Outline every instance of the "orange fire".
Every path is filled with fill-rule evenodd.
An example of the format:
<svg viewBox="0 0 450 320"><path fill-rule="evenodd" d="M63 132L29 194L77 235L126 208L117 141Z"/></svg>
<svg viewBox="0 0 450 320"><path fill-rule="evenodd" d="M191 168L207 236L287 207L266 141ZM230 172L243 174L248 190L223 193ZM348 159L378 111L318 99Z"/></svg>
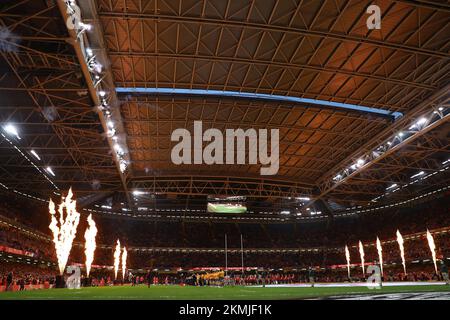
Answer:
<svg viewBox="0 0 450 320"><path fill-rule="evenodd" d="M396 234L397 236L397 240L399 247L401 255L402 262L404 270L405 275L407 274L406 271L405 255L404 250L404 241L402 236L398 229Z"/></svg>
<svg viewBox="0 0 450 320"><path fill-rule="evenodd" d="M381 272L382 277L383 275L383 263L382 248L381 243L378 237L377 237L376 241L376 245L378 253L380 266Z"/></svg>
<svg viewBox="0 0 450 320"><path fill-rule="evenodd" d="M58 207L58 218L57 216L54 203L50 198L49 205L49 212L51 216L51 222L49 227L53 235L53 240L55 247L58 263L60 274L63 275L69 257L73 242L75 238L80 216L76 209L76 201L72 199L73 195L72 190L70 188L67 195ZM64 210L66 214L64 217Z"/></svg>
<svg viewBox="0 0 450 320"><path fill-rule="evenodd" d="M430 250L432 254L432 257L436 273L438 273L436 255L436 248L433 236L432 235L427 228L427 238Z"/></svg>
<svg viewBox="0 0 450 320"><path fill-rule="evenodd" d="M115 249L114 256L114 267L115 279L117 279L118 269L119 271L120 259L121 251L120 246L120 242L118 239L117 242Z"/></svg>
<svg viewBox="0 0 450 320"><path fill-rule="evenodd" d="M122 270L123 280L125 280L126 268L127 255L127 251L126 247L123 248L122 257Z"/></svg>
<svg viewBox="0 0 450 320"><path fill-rule="evenodd" d="M364 257L365 257L363 244L361 243L363 242L359 241L359 249L361 260L361 265L363 273L364 275L365 273L365 262Z"/></svg>
<svg viewBox="0 0 450 320"><path fill-rule="evenodd" d="M348 278L350 278L350 254L347 244L345 247L345 253L347 262Z"/></svg>
<svg viewBox="0 0 450 320"><path fill-rule="evenodd" d="M92 218L92 215L89 215L87 219L88 223L88 226L85 233L85 247L86 267L86 271L88 278L90 273L92 263L94 258L94 253L96 249L96 240L97 230L95 222Z"/></svg>

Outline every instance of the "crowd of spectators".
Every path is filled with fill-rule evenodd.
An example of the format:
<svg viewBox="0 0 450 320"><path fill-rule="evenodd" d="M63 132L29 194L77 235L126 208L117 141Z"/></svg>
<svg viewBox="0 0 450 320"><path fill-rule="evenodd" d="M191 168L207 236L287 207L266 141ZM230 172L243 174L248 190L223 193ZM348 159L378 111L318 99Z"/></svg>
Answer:
<svg viewBox="0 0 450 320"><path fill-rule="evenodd" d="M44 266L29 265L25 263L0 263L0 287L6 286L7 282L8 274L12 277L13 284L18 285L38 285L46 283L50 285L54 284L56 274L56 270L48 268Z"/></svg>
<svg viewBox="0 0 450 320"><path fill-rule="evenodd" d="M425 234L427 229L431 230L450 226L450 215L447 197L411 207L391 209L353 217L332 219L316 222L283 224L217 223L202 222L194 223L150 221L104 218L94 215L99 231L97 241L99 245L97 249L94 264L108 266L113 265L113 246L118 238L124 246L130 247L128 261L130 269L158 270L188 269L198 267L224 267L225 257L223 251L213 250L209 252L190 250L180 250L162 251L157 248L184 248L223 249L225 233L227 237L229 251L227 257L228 267L240 267L243 259L246 266L277 270L296 270L294 278L298 280L302 271L314 266L318 271L318 277L322 282L346 279L345 257L343 249L345 245L349 246L352 264L360 264L360 258L357 243L361 240L365 245L365 261L371 263L378 261L378 253L375 244L377 235L383 242L383 255L384 263L389 271L385 276L397 280L415 280L437 278L432 269L431 254ZM24 202L14 206L4 199L0 199L0 215L16 222L20 228L6 224L0 224L0 245L25 251L37 258L55 261L55 255L48 226L48 213L45 208L33 208ZM14 275L27 283L40 282L55 276L54 270L25 265L24 268L16 265ZM86 220L81 219L75 243L68 263L84 261L84 254L82 246ZM450 232L434 233L438 257L447 261L450 256ZM396 229L401 231L405 239L405 257L409 268L416 268L417 272L408 273L408 279L403 278L399 248L395 238ZM246 252L241 257L240 246L241 233L245 249L257 248L274 249L303 249L298 251ZM2 283L11 266L0 261L0 276ZM24 229L46 235L47 239L34 237ZM96 277L103 280L103 284L111 282L106 275ZM356 271L356 277L363 277L362 272ZM140 247L144 250L137 250L132 247ZM413 239L408 236L417 233Z"/></svg>

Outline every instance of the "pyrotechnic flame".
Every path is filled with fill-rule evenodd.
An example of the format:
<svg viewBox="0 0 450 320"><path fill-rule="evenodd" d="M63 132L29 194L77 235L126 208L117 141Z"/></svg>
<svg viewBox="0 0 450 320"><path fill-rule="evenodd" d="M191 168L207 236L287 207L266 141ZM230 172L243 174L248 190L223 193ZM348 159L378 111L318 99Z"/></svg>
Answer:
<svg viewBox="0 0 450 320"><path fill-rule="evenodd" d="M405 275L407 274L406 271L405 255L404 252L404 241L402 236L398 229L396 233L397 237L397 240L399 247L401 255L402 262L404 270Z"/></svg>
<svg viewBox="0 0 450 320"><path fill-rule="evenodd" d="M361 241L359 241L359 249L361 260L361 265L363 273L364 275L365 273L365 268L364 266L365 264L364 255L365 257L363 245Z"/></svg>
<svg viewBox="0 0 450 320"><path fill-rule="evenodd" d="M345 247L345 253L347 262L348 278L350 278L350 254L347 244Z"/></svg>
<svg viewBox="0 0 450 320"><path fill-rule="evenodd" d="M126 247L123 248L122 257L122 270L123 280L125 280L126 266L127 255L127 251Z"/></svg>
<svg viewBox="0 0 450 320"><path fill-rule="evenodd" d="M433 261L436 273L438 273L436 257L436 248L433 236L431 234L427 228L427 236L428 244L430 248L430 250L432 254Z"/></svg>
<svg viewBox="0 0 450 320"><path fill-rule="evenodd" d="M50 198L49 206L49 210L51 217L51 222L49 227L52 232L53 236L60 274L63 274L66 266L75 236L80 216L76 209L76 201L72 200L73 194L70 188L66 197L58 207L59 217L56 217L55 204ZM66 217L64 217L64 211L66 211Z"/></svg>
<svg viewBox="0 0 450 320"><path fill-rule="evenodd" d="M383 263L382 248L381 243L378 237L377 236L376 245L377 249L379 258L380 267L381 271L381 275L383 276Z"/></svg>
<svg viewBox="0 0 450 320"><path fill-rule="evenodd" d="M118 239L117 242L114 254L114 267L115 279L117 279L118 270L119 270L120 259L121 251L120 246L120 242Z"/></svg>
<svg viewBox="0 0 450 320"><path fill-rule="evenodd" d="M92 263L94 258L94 254L96 247L96 241L95 239L97 234L97 230L95 222L92 218L92 215L89 215L87 219L88 223L88 226L85 233L85 247L86 265L86 269L87 277L89 277L90 272Z"/></svg>

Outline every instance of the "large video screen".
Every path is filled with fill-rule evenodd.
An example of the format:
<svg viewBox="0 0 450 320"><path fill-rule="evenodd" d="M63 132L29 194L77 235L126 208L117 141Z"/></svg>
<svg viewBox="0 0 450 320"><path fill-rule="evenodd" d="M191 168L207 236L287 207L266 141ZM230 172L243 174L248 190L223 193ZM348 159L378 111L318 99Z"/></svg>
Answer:
<svg viewBox="0 0 450 320"><path fill-rule="evenodd" d="M246 213L247 211L247 207L243 205L239 204L228 204L212 203L208 203L207 207L207 211L211 213L228 213L235 214Z"/></svg>

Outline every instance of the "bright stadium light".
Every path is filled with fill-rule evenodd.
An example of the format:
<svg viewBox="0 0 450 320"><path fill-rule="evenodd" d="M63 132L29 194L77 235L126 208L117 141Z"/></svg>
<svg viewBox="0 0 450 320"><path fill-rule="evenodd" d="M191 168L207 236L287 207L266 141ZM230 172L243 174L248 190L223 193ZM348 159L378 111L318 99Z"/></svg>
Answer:
<svg viewBox="0 0 450 320"><path fill-rule="evenodd" d="M119 154L123 154L123 150L120 145L116 143L115 145L114 143L114 147L115 151Z"/></svg>
<svg viewBox="0 0 450 320"><path fill-rule="evenodd" d="M416 125L422 126L422 125L426 124L428 120L425 118L420 118L416 123Z"/></svg>
<svg viewBox="0 0 450 320"><path fill-rule="evenodd" d="M308 197L298 197L295 199L302 201L308 201L311 199Z"/></svg>
<svg viewBox="0 0 450 320"><path fill-rule="evenodd" d="M397 184L392 184L392 185L385 189L388 190L392 189L398 186Z"/></svg>
<svg viewBox="0 0 450 320"><path fill-rule="evenodd" d="M429 121L425 118L423 117L421 118L414 124L409 128L411 130L415 128L419 128L419 129Z"/></svg>
<svg viewBox="0 0 450 320"><path fill-rule="evenodd" d="M362 159L358 159L357 162L357 166L360 167L364 165L365 163L366 162Z"/></svg>
<svg viewBox="0 0 450 320"><path fill-rule="evenodd" d="M86 52L90 58L91 57L93 56L93 52L91 48L87 48L86 51Z"/></svg>
<svg viewBox="0 0 450 320"><path fill-rule="evenodd" d="M30 151L30 152L36 159L41 160L41 159L37 153L33 150Z"/></svg>
<svg viewBox="0 0 450 320"><path fill-rule="evenodd" d="M125 161L121 161L119 167L120 167L120 171L123 173L126 171L127 167L127 163Z"/></svg>
<svg viewBox="0 0 450 320"><path fill-rule="evenodd" d="M20 140L21 138L18 133L18 132L17 128L13 125L12 124L8 124L3 127L4 131L10 135L12 135L16 137L16 138Z"/></svg>
<svg viewBox="0 0 450 320"><path fill-rule="evenodd" d="M413 179L420 176L424 175L426 173L423 171L420 172L410 177L412 179Z"/></svg>
<svg viewBox="0 0 450 320"><path fill-rule="evenodd" d="M85 30L90 31L92 29L92 25L81 22L79 22L79 26L83 31Z"/></svg>
<svg viewBox="0 0 450 320"><path fill-rule="evenodd" d="M55 177L56 176L54 172L51 167L47 167L46 170L47 172L51 174L51 175Z"/></svg>
<svg viewBox="0 0 450 320"><path fill-rule="evenodd" d="M133 190L133 195L136 196L142 195L145 193L143 191L135 190L134 192Z"/></svg>

